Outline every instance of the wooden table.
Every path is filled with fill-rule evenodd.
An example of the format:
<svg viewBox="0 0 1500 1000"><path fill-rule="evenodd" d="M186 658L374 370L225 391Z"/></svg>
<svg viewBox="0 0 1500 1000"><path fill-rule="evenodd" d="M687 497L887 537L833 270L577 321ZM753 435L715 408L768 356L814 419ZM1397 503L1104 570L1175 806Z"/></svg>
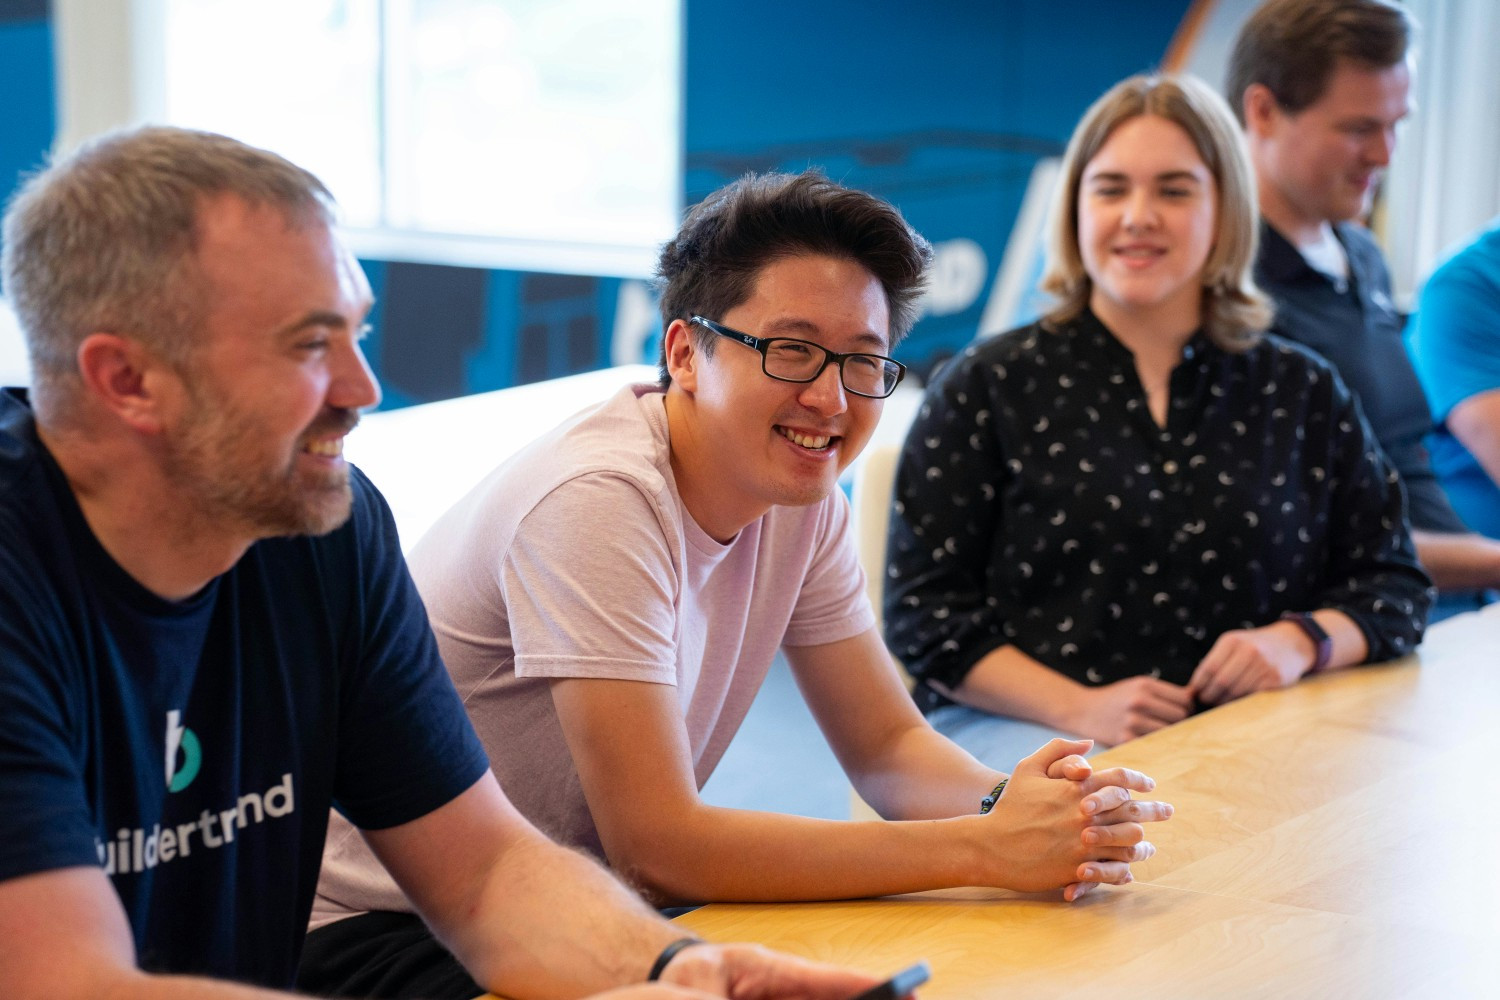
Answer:
<svg viewBox="0 0 1500 1000"><path fill-rule="evenodd" d="M1390 665L1343 671L1233 703L1099 755L1097 763L1136 767L1158 779L1157 797L1175 803L1175 819L1151 829L1158 856L1136 868L1136 884L1096 890L1076 906L1059 897L980 889L952 890L842 903L707 906L678 921L712 939L751 941L885 975L920 957L931 961L934 975L922 998L1147 997L1500 997L1500 785L1492 765L1500 742L1500 605L1434 626L1418 655Z"/></svg>

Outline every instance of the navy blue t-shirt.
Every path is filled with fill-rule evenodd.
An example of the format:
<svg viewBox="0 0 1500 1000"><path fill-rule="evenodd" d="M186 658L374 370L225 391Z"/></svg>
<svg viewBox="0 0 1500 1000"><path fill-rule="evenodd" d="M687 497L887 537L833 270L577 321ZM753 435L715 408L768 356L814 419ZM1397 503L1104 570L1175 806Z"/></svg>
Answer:
<svg viewBox="0 0 1500 1000"><path fill-rule="evenodd" d="M196 973L280 987L292 984L315 887L330 805L364 828L389 827L422 816L471 786L487 768L486 758L443 668L382 497L356 470L352 518L329 535L260 541L230 570L186 602L163 601L131 579L95 540L57 464L39 441L24 391L0 393L0 880L68 866L99 865L108 873L131 923L140 966L150 971Z"/></svg>

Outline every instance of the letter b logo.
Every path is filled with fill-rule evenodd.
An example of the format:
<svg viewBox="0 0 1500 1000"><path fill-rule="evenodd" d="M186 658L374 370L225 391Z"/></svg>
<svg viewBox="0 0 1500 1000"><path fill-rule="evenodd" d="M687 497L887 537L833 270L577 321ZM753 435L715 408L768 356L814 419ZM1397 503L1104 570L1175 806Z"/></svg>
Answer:
<svg viewBox="0 0 1500 1000"><path fill-rule="evenodd" d="M201 765L201 751L197 737L192 730L180 725L181 711L171 710L167 714L165 761L165 775L168 788L173 793L183 790L195 779ZM179 748L182 754L182 768L178 770L177 763Z"/></svg>

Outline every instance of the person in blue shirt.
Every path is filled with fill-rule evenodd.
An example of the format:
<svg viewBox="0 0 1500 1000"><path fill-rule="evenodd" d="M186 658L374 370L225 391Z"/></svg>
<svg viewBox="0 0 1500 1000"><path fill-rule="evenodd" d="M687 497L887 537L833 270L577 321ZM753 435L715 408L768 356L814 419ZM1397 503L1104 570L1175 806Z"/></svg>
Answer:
<svg viewBox="0 0 1500 1000"><path fill-rule="evenodd" d="M4 222L4 288L24 331L35 382L0 397L0 997L249 997L292 984L312 900L330 805L355 822L442 941L483 987L515 997L579 995L620 987L611 997L848 997L874 978L748 948L689 941L594 864L548 841L517 813L499 787L440 661L381 495L341 457L343 439L380 395L359 346L372 295L358 265L334 233L332 199L316 178L279 157L212 134L154 127L101 138L34 178L11 204Z"/></svg>
<svg viewBox="0 0 1500 1000"><path fill-rule="evenodd" d="M1409 348L1433 412L1435 426L1429 439L1434 467L1455 509L1473 529L1492 537L1500 537L1500 220L1497 216L1485 230L1444 262L1426 282L1410 327Z"/></svg>

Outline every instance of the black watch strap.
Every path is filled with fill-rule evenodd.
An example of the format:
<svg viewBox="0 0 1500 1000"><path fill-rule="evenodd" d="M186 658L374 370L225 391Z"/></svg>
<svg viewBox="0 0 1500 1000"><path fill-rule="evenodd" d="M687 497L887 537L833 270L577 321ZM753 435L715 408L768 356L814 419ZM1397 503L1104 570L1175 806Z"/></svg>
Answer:
<svg viewBox="0 0 1500 1000"><path fill-rule="evenodd" d="M1281 616L1281 620L1293 622L1298 625L1314 644L1316 652L1313 663L1306 673L1311 674L1324 669L1332 659L1333 649L1333 641L1329 635L1309 612L1286 612Z"/></svg>
<svg viewBox="0 0 1500 1000"><path fill-rule="evenodd" d="M1010 779L1006 778L999 781L998 783L990 793L981 799L979 811L980 815L986 815L992 810L999 800Z"/></svg>
<svg viewBox="0 0 1500 1000"><path fill-rule="evenodd" d="M652 966L648 974L647 981L657 981L673 958L682 950L688 947L705 943L702 939L694 937L684 937L673 941L664 947Z"/></svg>

